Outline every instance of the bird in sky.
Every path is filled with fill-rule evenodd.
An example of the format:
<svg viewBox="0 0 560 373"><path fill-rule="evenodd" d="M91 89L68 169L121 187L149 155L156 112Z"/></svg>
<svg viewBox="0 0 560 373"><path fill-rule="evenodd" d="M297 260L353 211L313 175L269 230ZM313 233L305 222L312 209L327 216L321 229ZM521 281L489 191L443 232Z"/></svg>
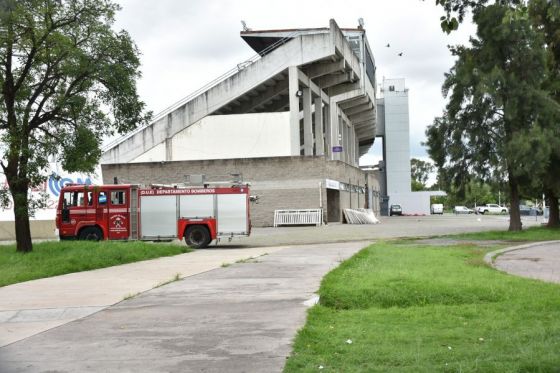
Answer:
<svg viewBox="0 0 560 373"><path fill-rule="evenodd" d="M388 49L390 46L389 42L386 46Z"/></svg>
<svg viewBox="0 0 560 373"><path fill-rule="evenodd" d="M403 52L401 52L397 54L399 55L397 56L402 57L403 56Z"/></svg>

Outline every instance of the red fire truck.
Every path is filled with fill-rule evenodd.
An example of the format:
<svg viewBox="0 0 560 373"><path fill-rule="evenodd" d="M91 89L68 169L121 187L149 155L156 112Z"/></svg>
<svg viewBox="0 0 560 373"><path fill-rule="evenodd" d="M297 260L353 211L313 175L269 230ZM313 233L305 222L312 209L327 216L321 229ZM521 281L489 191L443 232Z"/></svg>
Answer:
<svg viewBox="0 0 560 373"><path fill-rule="evenodd" d="M61 189L57 211L56 224L61 239L102 240L134 240L161 241L184 238L187 245L197 248L207 247L211 241L238 236L248 236L251 229L249 211L250 196L248 184L211 187L207 185L195 187L159 186L143 187L131 184L97 185L70 184Z"/></svg>

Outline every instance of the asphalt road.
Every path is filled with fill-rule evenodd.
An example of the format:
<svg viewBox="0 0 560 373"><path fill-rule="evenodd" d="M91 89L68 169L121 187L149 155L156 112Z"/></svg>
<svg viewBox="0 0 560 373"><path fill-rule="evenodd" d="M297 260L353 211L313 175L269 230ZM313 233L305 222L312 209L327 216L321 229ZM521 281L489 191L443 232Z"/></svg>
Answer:
<svg viewBox="0 0 560 373"><path fill-rule="evenodd" d="M409 237L420 237L492 230L507 230L509 225L509 215L461 215L445 214L443 215L417 216L406 216L380 217L381 223L376 225L363 225L331 224L318 227L311 226L268 228L255 228L250 237L235 240L230 244L250 247L273 246L333 242L344 242L360 240L376 240L388 238ZM522 217L522 226L527 227L541 224L542 217Z"/></svg>
<svg viewBox="0 0 560 373"><path fill-rule="evenodd" d="M528 245L524 248L507 251L495 258L494 265L497 269L519 276L551 282L560 283L560 241L545 243L537 243Z"/></svg>

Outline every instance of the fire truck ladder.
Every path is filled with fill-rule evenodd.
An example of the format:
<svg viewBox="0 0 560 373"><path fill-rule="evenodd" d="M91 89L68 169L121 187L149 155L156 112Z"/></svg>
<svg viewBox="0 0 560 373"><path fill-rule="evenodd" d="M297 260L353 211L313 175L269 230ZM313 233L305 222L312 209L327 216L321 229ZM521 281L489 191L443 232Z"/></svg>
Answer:
<svg viewBox="0 0 560 373"><path fill-rule="evenodd" d="M246 186L250 183L244 183L242 174L238 173L234 173L227 175L214 175L210 176L198 174L194 175L185 175L187 181L182 183L165 184L155 183L149 184L149 187L156 189L161 188L173 188L180 189L196 187L223 186Z"/></svg>
<svg viewBox="0 0 560 373"><path fill-rule="evenodd" d="M130 240L134 240L138 239L138 191L137 193L138 187L132 185L130 195Z"/></svg>

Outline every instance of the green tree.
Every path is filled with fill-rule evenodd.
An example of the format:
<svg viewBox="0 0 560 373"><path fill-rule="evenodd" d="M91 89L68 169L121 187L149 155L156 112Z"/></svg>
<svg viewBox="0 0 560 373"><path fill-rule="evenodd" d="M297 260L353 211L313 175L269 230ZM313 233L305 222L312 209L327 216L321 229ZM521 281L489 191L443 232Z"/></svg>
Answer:
<svg viewBox="0 0 560 373"><path fill-rule="evenodd" d="M411 179L412 177L411 186L413 191L419 191L426 190L427 186L426 184L428 180L430 175L435 169L434 165L430 161L425 161L415 158L411 158Z"/></svg>
<svg viewBox="0 0 560 373"><path fill-rule="evenodd" d="M444 85L444 93L451 93L445 116L436 119L426 132L429 153L443 173L452 178L454 185L464 188L474 175L486 179L494 178L498 179L507 178L510 201L510 230L521 230L519 207L519 186L535 181L533 175L543 173L550 161L551 145L548 140L554 133L539 120L559 109L542 88L543 83L547 78L546 51L540 34L534 30L528 18L527 10L523 7L494 4L475 10L474 20L477 25L477 37L471 39L472 47L452 47L452 52L458 58Z"/></svg>
<svg viewBox="0 0 560 373"><path fill-rule="evenodd" d="M17 250L23 252L32 251L29 220L33 204L28 195L29 188L45 180L45 168L48 164L48 157L55 156L67 171L92 172L100 156L100 142L104 135L127 132L150 118L136 92L136 80L139 76L139 52L128 34L124 31L116 32L111 29L118 6L109 0L5 0L0 3L0 85L2 92L0 103L0 151L2 155L0 164L7 180L14 207Z"/></svg>
<svg viewBox="0 0 560 373"><path fill-rule="evenodd" d="M529 15L535 29L543 35L547 53L547 61L549 65L549 76L543 83L543 88L556 102L560 103L560 32L560 2L547 0L501 0L496 3L503 5L528 5ZM556 143L552 145L555 150L551 156L548 170L543 174L535 176L543 180L542 186L550 209L549 227L560 227L560 210L558 200L560 193L560 145L558 141L560 137L560 120L556 117L549 117L549 127L555 135L550 140ZM436 0L436 5L440 5L446 13L441 19L442 30L449 33L457 28L469 9L475 12L485 7L490 2L487 0Z"/></svg>
<svg viewBox="0 0 560 373"><path fill-rule="evenodd" d="M440 18L441 23L441 27L444 32L449 33L458 29L459 25L464 19L469 10L476 13L483 9L490 1L488 0L435 0L436 5L441 6L446 14ZM499 0L494 2L499 5L518 5L523 4L524 0Z"/></svg>
<svg viewBox="0 0 560 373"><path fill-rule="evenodd" d="M433 203L442 203L451 208L454 206L463 205L471 208L488 203L497 203L499 200L500 187L499 183L493 182L487 182L481 179L473 178L464 185L460 187L447 183L441 183L442 186L436 185L440 189L445 190L448 196L441 196L431 197Z"/></svg>
<svg viewBox="0 0 560 373"><path fill-rule="evenodd" d="M529 13L534 26L542 33L547 47L547 60L550 72L549 77L544 83L544 88L557 103L560 103L560 2L556 1L542 0L533 0L529 2ZM556 227L560 226L560 211L558 201L560 194L560 118L558 114L548 118L549 122L554 134L550 141L553 142L553 152L549 163L549 167L541 177L543 181L543 187L547 202L550 208L550 213L548 227Z"/></svg>

